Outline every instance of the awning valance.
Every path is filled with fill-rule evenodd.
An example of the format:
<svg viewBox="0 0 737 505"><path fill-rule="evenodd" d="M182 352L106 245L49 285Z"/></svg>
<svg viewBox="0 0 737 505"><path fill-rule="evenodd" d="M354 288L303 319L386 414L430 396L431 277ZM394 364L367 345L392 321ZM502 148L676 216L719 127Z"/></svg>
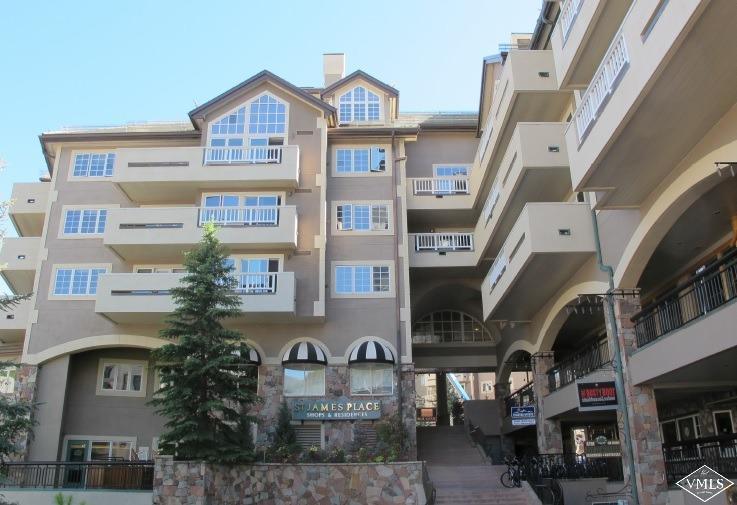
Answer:
<svg viewBox="0 0 737 505"><path fill-rule="evenodd" d="M360 363L382 363L393 364L396 362L393 354L389 347L376 340L369 340L364 342L363 342L354 347L349 356L349 364Z"/></svg>
<svg viewBox="0 0 737 505"><path fill-rule="evenodd" d="M306 341L296 342L284 355L282 362L284 364L316 364L327 365L327 359L325 353L321 348L310 342Z"/></svg>

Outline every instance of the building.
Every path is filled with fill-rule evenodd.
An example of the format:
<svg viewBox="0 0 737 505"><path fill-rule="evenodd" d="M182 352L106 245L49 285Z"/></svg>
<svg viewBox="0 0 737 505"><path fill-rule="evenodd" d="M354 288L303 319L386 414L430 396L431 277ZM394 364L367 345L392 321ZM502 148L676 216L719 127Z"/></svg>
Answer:
<svg viewBox="0 0 737 505"><path fill-rule="evenodd" d="M361 70L345 77L343 55L325 55L325 82L321 88L300 88L264 70L190 112L191 124L153 124L47 132L40 136L51 178L41 182L15 185L11 216L21 238L7 239L0 260L9 264L3 274L14 291L35 293L3 326L4 351L25 364L23 377L34 377L39 425L27 458L51 460L154 449L161 422L145 404L157 382L146 357L160 343L156 331L172 306L166 290L178 281L181 253L197 241L203 220L221 223L220 238L232 250L245 310L237 324L257 352L260 393L265 397L256 438L264 444L280 397L378 398L384 414L400 411L411 433L416 420L415 374L437 374L421 383L422 406L435 405L434 421L447 425L445 373L493 374L500 415L499 450L573 454L615 459L632 451L638 470L635 480L643 503L666 503L666 487L698 462L734 460L737 407L737 306L732 302L737 294L737 40L728 36L737 8L733 0L567 0L545 2L533 35L518 34L496 55L484 58L478 114L402 114L397 90ZM593 411L581 405L579 389L596 396L611 391L615 342L620 343L633 444L623 443L623 412L612 405ZM300 423L301 439L328 447L348 445L371 422ZM535 405L535 426L513 426L511 406ZM510 388L511 373L530 375L530 383Z"/></svg>

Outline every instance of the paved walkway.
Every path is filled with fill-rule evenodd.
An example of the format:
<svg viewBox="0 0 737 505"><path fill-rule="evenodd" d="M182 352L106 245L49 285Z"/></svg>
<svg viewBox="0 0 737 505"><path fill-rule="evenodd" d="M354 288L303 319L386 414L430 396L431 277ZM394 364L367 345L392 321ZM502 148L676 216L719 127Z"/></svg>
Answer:
<svg viewBox="0 0 737 505"><path fill-rule="evenodd" d="M433 428L418 428L418 459L427 461L430 478L436 489L436 504L441 505L532 505L525 489L507 489L500 484L500 475L507 467L489 465L476 448L467 438L462 427L437 427Z"/></svg>

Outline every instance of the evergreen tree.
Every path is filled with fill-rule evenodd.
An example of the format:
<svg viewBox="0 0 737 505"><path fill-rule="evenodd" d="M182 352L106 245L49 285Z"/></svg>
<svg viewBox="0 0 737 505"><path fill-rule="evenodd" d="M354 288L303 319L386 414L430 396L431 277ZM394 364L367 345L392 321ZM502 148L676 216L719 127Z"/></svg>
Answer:
<svg viewBox="0 0 737 505"><path fill-rule="evenodd" d="M215 225L207 224L202 240L185 258L186 273L180 286L170 291L177 307L167 319L167 327L160 332L161 337L174 341L154 351L152 355L160 374L162 388L157 391L151 403L166 420L165 430L160 439L160 451L184 460L203 460L219 463L251 462L255 457L250 428L255 419L246 412L258 400L253 374L244 371L249 350L238 332L224 327L222 321L240 315L240 298L235 292L238 283L231 274L233 267L226 264L227 253L217 238Z"/></svg>
<svg viewBox="0 0 737 505"><path fill-rule="evenodd" d="M282 401L277 416L277 425L274 435L271 459L282 462L294 462L301 451L301 448L297 442L296 432L291 423L292 417L286 401Z"/></svg>
<svg viewBox="0 0 737 505"><path fill-rule="evenodd" d="M16 445L21 437L30 433L34 424L31 418L32 408L32 404L26 401L6 395L0 395L0 462L5 461L16 452ZM11 363L0 362L0 369L8 367L13 367L17 365Z"/></svg>

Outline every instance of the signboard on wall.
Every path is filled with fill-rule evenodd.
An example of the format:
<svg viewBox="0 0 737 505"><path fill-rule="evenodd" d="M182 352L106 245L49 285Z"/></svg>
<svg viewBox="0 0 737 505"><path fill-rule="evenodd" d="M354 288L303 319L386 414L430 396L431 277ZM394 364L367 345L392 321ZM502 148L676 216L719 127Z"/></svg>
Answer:
<svg viewBox="0 0 737 505"><path fill-rule="evenodd" d="M617 398L615 385L614 381L605 381L601 382L577 382L579 405L578 411L590 411L613 410L617 410Z"/></svg>
<svg viewBox="0 0 737 505"><path fill-rule="evenodd" d="M526 406L512 406L510 414L512 426L528 426L536 424L536 414L534 405L530 405Z"/></svg>
<svg viewBox="0 0 737 505"><path fill-rule="evenodd" d="M318 420L322 421L329 420L366 420L379 419L381 415L381 402L378 400L352 400L340 399L336 400L319 399L315 400L297 400L292 403L292 416L293 420Z"/></svg>

